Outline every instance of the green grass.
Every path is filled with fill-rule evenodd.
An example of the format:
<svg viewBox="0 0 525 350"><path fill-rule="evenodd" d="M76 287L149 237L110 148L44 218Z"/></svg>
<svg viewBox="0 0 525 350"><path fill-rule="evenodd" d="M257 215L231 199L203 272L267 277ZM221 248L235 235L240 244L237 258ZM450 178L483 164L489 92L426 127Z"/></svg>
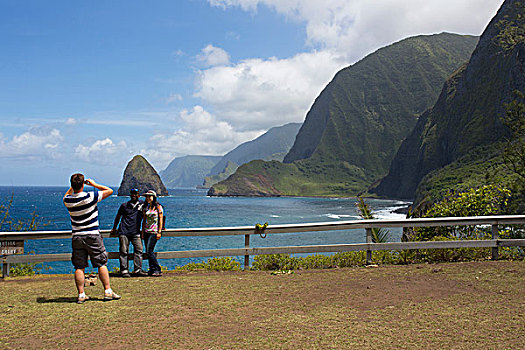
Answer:
<svg viewBox="0 0 525 350"><path fill-rule="evenodd" d="M171 272L160 278L112 278L112 288L123 296L120 301L102 302L102 286L88 287L87 294L95 298L81 305L75 303L76 297L72 275L41 275L29 277L8 278L0 283L0 349L108 348L117 349L142 348L224 349L340 349L344 348L401 349L512 349L522 347L525 333L525 315L522 311L525 292L525 262L499 261L445 264L394 266L298 271L292 274L273 275L263 271L203 272Z"/></svg>

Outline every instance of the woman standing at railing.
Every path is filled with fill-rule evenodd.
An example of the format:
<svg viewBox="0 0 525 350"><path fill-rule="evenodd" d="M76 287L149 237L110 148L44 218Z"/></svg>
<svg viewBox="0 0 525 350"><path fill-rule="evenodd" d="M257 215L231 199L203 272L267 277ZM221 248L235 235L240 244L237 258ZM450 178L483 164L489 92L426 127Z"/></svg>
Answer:
<svg viewBox="0 0 525 350"><path fill-rule="evenodd" d="M157 201L156 191L150 190L144 194L146 202L143 208L143 222L142 231L146 249L146 253L149 263L149 268L148 275L156 277L162 276L161 269L154 252L154 249L157 242L161 237L161 233L163 225L163 208Z"/></svg>

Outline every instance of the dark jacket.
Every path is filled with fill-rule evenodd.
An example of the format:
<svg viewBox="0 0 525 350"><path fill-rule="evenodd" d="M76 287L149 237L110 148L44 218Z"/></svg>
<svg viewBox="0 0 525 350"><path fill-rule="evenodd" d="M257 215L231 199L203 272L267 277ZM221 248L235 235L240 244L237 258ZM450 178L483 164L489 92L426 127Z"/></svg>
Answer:
<svg viewBox="0 0 525 350"><path fill-rule="evenodd" d="M118 230L118 234L121 235L131 236L140 235L141 231L141 227L143 216L142 209L144 202L140 200L134 205L131 201L122 204L119 209L116 217L114 223L113 228L116 229L117 225L120 223Z"/></svg>

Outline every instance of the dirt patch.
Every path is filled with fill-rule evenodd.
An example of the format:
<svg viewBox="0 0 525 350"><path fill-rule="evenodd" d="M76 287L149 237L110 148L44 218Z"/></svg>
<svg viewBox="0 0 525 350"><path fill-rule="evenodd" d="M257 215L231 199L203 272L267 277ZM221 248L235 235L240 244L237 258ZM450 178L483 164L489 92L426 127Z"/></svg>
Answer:
<svg viewBox="0 0 525 350"><path fill-rule="evenodd" d="M525 262L480 262L476 263L399 266L381 266L377 268L354 268L298 271L288 275L272 275L268 272L172 272L161 278L112 278L112 287L124 297L120 301L103 302L101 285L87 288L87 293L94 299L81 305L76 304L72 276L38 276L34 278L12 278L0 282L0 348L18 349L37 348L149 348L218 349L304 348L319 349L366 347L374 349L394 349L411 348L426 349L519 348L523 344L525 331L524 300Z"/></svg>

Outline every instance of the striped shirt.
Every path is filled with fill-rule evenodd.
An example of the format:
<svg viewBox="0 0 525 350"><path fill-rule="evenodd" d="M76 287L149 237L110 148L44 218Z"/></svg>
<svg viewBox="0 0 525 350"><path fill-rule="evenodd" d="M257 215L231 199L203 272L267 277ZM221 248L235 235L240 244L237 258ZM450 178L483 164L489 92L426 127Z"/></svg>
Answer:
<svg viewBox="0 0 525 350"><path fill-rule="evenodd" d="M99 234L98 208L97 203L102 200L102 195L97 192L81 192L68 195L66 195L63 200L65 205L69 212L71 218L72 232L74 236L76 235Z"/></svg>

